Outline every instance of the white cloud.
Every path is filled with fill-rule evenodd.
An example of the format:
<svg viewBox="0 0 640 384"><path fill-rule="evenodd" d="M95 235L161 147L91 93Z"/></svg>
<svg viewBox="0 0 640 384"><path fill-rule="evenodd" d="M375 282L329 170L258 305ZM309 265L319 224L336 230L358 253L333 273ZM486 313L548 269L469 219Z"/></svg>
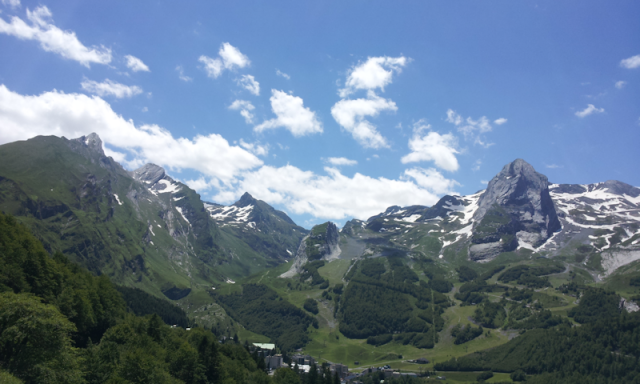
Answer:
<svg viewBox="0 0 640 384"><path fill-rule="evenodd" d="M281 70L276 69L276 73L277 75L282 77L288 80L290 79L290 76L289 75L285 73L280 71Z"/></svg>
<svg viewBox="0 0 640 384"><path fill-rule="evenodd" d="M248 90L248 91L256 96L259 96L260 90L259 82L255 80L254 76L250 75L242 75L240 79L237 80L238 85Z"/></svg>
<svg viewBox="0 0 640 384"><path fill-rule="evenodd" d="M486 185L488 184L488 181L486 180L481 180L480 183Z"/></svg>
<svg viewBox="0 0 640 384"><path fill-rule="evenodd" d="M481 168L482 162L482 160L481 159L477 159L475 162L473 168L472 166L472 171L477 171Z"/></svg>
<svg viewBox="0 0 640 384"><path fill-rule="evenodd" d="M32 23L29 25L19 18L15 16L11 18L11 22L7 23L4 19L0 18L0 33L11 35L23 40L34 40L39 42L42 49L48 52L56 53L68 59L77 61L88 68L91 63L108 64L112 60L111 50L103 46L96 48L88 48L81 43L76 36L75 32L69 31L63 31L54 25L51 20L52 14L46 6L40 6L33 11L27 10L27 19Z"/></svg>
<svg viewBox="0 0 640 384"><path fill-rule="evenodd" d="M357 161L356 160L352 160L344 157L330 157L325 160L332 165L337 166L350 166L357 165Z"/></svg>
<svg viewBox="0 0 640 384"><path fill-rule="evenodd" d="M397 111L397 106L393 101L379 97L370 91L367 99L344 99L339 101L332 107L331 112L335 120L346 130L351 133L355 140L364 147L371 148L380 148L389 146L386 139L378 132L376 127L364 118L368 116L375 117L382 111Z"/></svg>
<svg viewBox="0 0 640 384"><path fill-rule="evenodd" d="M621 60L620 65L625 68L630 69L634 69L640 67L640 55L637 55Z"/></svg>
<svg viewBox="0 0 640 384"><path fill-rule="evenodd" d="M270 99L272 110L277 117L266 121L254 127L254 131L261 132L268 129L274 129L279 127L283 127L287 129L296 137L304 136L304 135L323 132L323 128L315 113L308 108L304 107L302 98L287 94L283 91L272 89L272 95Z"/></svg>
<svg viewBox="0 0 640 384"><path fill-rule="evenodd" d="M398 180L383 178L374 178L357 173L351 178L341 174L337 168L325 167L326 175L319 175L309 171L304 171L294 166L288 165L282 167L264 166L257 170L245 173L243 178L232 188L222 189L213 199L220 202L234 202L246 191L255 197L271 204L281 204L288 210L297 214L310 214L318 218L339 219L350 217L365 219L382 211L392 205L432 205L438 201L437 194L458 183L438 177L437 170L408 169Z"/></svg>
<svg viewBox="0 0 640 384"><path fill-rule="evenodd" d="M188 82L192 81L192 78L190 77L185 75L184 72L183 67L180 65L178 65L175 70L177 71L179 75L179 79L183 81Z"/></svg>
<svg viewBox="0 0 640 384"><path fill-rule="evenodd" d="M554 169L561 168L563 167L555 164L550 164L545 166L547 167L545 168Z"/></svg>
<svg viewBox="0 0 640 384"><path fill-rule="evenodd" d="M596 107L592 104L588 104L588 105L584 110L576 112L575 115L581 118L583 118L590 115L594 113L603 113L605 110L602 108L598 108Z"/></svg>
<svg viewBox="0 0 640 384"><path fill-rule="evenodd" d="M404 174L414 179L418 185L431 191L437 194L448 194L452 193L453 189L460 184L454 180L447 179L435 169L431 168L427 169L417 168L413 168L405 170Z"/></svg>
<svg viewBox="0 0 640 384"><path fill-rule="evenodd" d="M270 148L268 144L264 145L262 145L256 142L257 143L248 143L241 139L240 139L239 145L255 155L264 156L268 155L269 150Z"/></svg>
<svg viewBox="0 0 640 384"><path fill-rule="evenodd" d="M208 76L212 78L217 78L222 72L224 68L222 60L218 59L214 59L203 55L197 60L204 64L204 68Z"/></svg>
<svg viewBox="0 0 640 384"><path fill-rule="evenodd" d="M483 116L476 120L474 120L470 117L464 118L453 110L449 109L447 112L447 116L446 121L455 125L458 131L464 135L465 140L473 140L475 145L477 144L487 148L495 144L493 143L486 142L482 135L483 134L493 131L487 116ZM504 123L507 119L501 118L494 122L499 125Z"/></svg>
<svg viewBox="0 0 640 384"><path fill-rule="evenodd" d="M428 126L420 126L414 127L414 135L409 141L408 145L411 152L400 159L403 164L414 162L427 161L433 161L437 167L453 172L459 170L459 165L455 155L460 152L456 151L457 142L456 138L450 133L442 135L434 131L429 131L425 136L420 135Z"/></svg>
<svg viewBox="0 0 640 384"><path fill-rule="evenodd" d="M222 44L218 53L220 58L211 58L204 55L200 56L199 61L204 64L204 68L208 76L215 79L226 69L229 70L234 69L234 67L243 68L250 65L250 61L247 56L241 53L238 49L227 42Z"/></svg>
<svg viewBox="0 0 640 384"><path fill-rule="evenodd" d="M384 87L392 82L393 73L400 73L402 69L409 61L406 57L395 57L397 58L387 57L369 57L364 63L360 63L352 68L348 73L345 88L339 91L339 95L343 98L358 90L373 90L379 88L384 92Z"/></svg>
<svg viewBox="0 0 640 384"><path fill-rule="evenodd" d="M107 102L97 96L91 97L81 94L67 94L58 91L48 92L33 96L26 96L10 91L5 85L0 85L0 144L19 140L23 140L39 135L53 135L74 138L96 132L107 145L115 147L128 154L126 163L131 167L150 162L166 167L172 170L192 169L223 183L229 182L242 172L261 166L263 162L250 152L238 146L231 145L221 136L215 133L205 136L199 135L191 139L185 138L174 138L170 132L158 125L148 125L136 126L132 120L127 120L115 113Z"/></svg>
<svg viewBox="0 0 640 384"><path fill-rule="evenodd" d="M2 0L2 3L7 6L14 8L17 8L21 6L20 0Z"/></svg>
<svg viewBox="0 0 640 384"><path fill-rule="evenodd" d="M104 82L100 83L90 80L85 79L81 83L82 88L86 91L97 95L101 97L109 96L113 96L117 98L129 98L142 93L142 89L137 86L129 86L106 79Z"/></svg>
<svg viewBox="0 0 640 384"><path fill-rule="evenodd" d="M148 72L150 71L147 65L144 64L140 59L135 57L131 55L126 55L125 57L127 61L126 66L135 72L142 71Z"/></svg>
<svg viewBox="0 0 640 384"><path fill-rule="evenodd" d="M615 87L618 89L620 89L624 88L624 86L628 83L625 81L618 81L615 83Z"/></svg>
<svg viewBox="0 0 640 384"><path fill-rule="evenodd" d="M252 124L254 116L252 112L255 108L249 101L243 100L235 100L229 107L229 109L234 110L239 110L242 117L243 116L247 124Z"/></svg>
<svg viewBox="0 0 640 384"><path fill-rule="evenodd" d="M501 125L507 122L508 120L505 118L499 118L495 120L494 119L494 123L497 125Z"/></svg>

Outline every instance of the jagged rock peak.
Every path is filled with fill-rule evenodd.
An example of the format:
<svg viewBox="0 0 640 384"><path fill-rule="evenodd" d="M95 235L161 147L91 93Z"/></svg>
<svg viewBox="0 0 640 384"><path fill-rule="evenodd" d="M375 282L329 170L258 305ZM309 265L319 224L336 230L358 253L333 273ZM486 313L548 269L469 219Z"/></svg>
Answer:
<svg viewBox="0 0 640 384"><path fill-rule="evenodd" d="M74 139L72 140L82 143L91 149L98 152L103 156L105 155L103 148L102 142L98 134L92 132L91 134Z"/></svg>
<svg viewBox="0 0 640 384"><path fill-rule="evenodd" d="M140 181L153 185L166 176L165 170L161 167L151 163L149 163L131 172L133 178Z"/></svg>
<svg viewBox="0 0 640 384"><path fill-rule="evenodd" d="M472 241L473 245L469 249L470 260L481 261L488 261L501 252L511 251L520 246L526 246L532 248L540 246L556 231L562 228L553 202L550 196L547 177L536 172L534 168L522 159L517 159L511 163L506 165L499 174L490 181L485 192L478 201L478 208L474 216L474 225Z"/></svg>
<svg viewBox="0 0 640 384"><path fill-rule="evenodd" d="M254 197L247 192L245 192L241 197L234 205L241 207L247 206L250 205L255 204L256 200Z"/></svg>
<svg viewBox="0 0 640 384"><path fill-rule="evenodd" d="M551 202L550 197L548 197L548 181L547 177L539 173L528 163L522 159L517 159L512 162L504 166L502 170L489 182L486 191L480 198L478 202L479 207L474 216L474 220L477 222L485 215L486 211L495 204L502 206L508 204L523 202L528 198L534 200L540 200L540 194L546 191L546 195Z"/></svg>

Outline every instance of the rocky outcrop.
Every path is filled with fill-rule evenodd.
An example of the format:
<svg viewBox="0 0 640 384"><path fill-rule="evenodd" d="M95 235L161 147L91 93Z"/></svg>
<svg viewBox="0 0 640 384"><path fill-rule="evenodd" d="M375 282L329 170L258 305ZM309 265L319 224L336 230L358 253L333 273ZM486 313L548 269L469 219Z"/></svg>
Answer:
<svg viewBox="0 0 640 384"><path fill-rule="evenodd" d="M522 159L518 159L503 168L501 172L490 181L486 190L479 200L477 209L473 218L474 222L472 244L469 249L469 256L472 261L489 261L500 253L515 250L519 245L532 248L540 246L555 232L562 228L552 200L549 194L549 185L547 177L536 172L534 168Z"/></svg>
<svg viewBox="0 0 640 384"><path fill-rule="evenodd" d="M341 252L339 245L339 233L335 224L331 222L327 222L313 227L310 234L303 238L295 256L294 263L288 271L281 275L281 277L292 277L300 273L302 269L307 262L318 260L330 260L337 259Z"/></svg>

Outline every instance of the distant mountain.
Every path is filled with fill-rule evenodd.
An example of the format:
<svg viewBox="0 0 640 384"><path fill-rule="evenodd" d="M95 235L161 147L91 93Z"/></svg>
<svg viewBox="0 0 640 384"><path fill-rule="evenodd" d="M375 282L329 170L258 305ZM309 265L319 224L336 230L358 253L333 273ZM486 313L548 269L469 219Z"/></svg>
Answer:
<svg viewBox="0 0 640 384"><path fill-rule="evenodd" d="M350 244L350 257L361 257L365 255L387 255L394 252L438 258L464 258L472 261L487 262L505 253L514 253L526 258L533 253L547 257L563 256L567 260L588 265L595 275L606 276L619 267L640 259L640 189L618 181L611 181L588 185L550 184L546 178L522 159L518 159L503 168L488 184L487 189L468 196L444 196L433 207L419 206L402 207L393 206L365 221L351 220L341 230L342 244Z"/></svg>
<svg viewBox="0 0 640 384"><path fill-rule="evenodd" d="M309 231L297 225L283 212L275 209L263 201L253 198L249 193L245 193L236 203L226 206L210 203L204 203L207 211L211 218L215 220L221 230L241 239L255 251L270 260L272 265L287 261L293 257L302 239Z"/></svg>
<svg viewBox="0 0 640 384"><path fill-rule="evenodd" d="M32 229L50 251L59 250L97 274L106 274L119 284L137 286L157 295L161 292L173 300L184 296L195 286L207 286L245 276L284 261L297 248L299 241L307 232L295 225L286 215L255 199L252 221L256 234L249 233L248 228L240 229L215 220L210 210L215 205L203 203L195 191L168 176L163 168L153 164L148 164L132 172L128 172L103 152L101 139L95 133L75 139L41 136L0 146L0 209L15 216ZM249 195L237 207L247 209Z"/></svg>
<svg viewBox="0 0 640 384"><path fill-rule="evenodd" d="M302 239L296 253L294 262L289 270L281 276L286 277L291 277L301 272L303 267L309 262L320 260L326 260L330 261L339 257L341 253L339 245L339 233L335 224L331 222L327 222L322 224L314 226L309 234Z"/></svg>

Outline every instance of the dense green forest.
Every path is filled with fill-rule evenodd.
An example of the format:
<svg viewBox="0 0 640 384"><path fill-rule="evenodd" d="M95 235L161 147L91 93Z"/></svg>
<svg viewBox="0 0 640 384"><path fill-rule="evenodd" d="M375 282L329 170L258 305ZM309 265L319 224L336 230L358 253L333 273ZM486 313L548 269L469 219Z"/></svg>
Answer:
<svg viewBox="0 0 640 384"><path fill-rule="evenodd" d="M290 351L304 346L309 340L307 329L311 325L317 327L317 320L302 310L282 299L277 293L267 286L258 284L247 284L242 286L242 292L235 293L228 295L212 294L215 298L235 320L243 324L248 330L270 337L282 351Z"/></svg>
<svg viewBox="0 0 640 384"><path fill-rule="evenodd" d="M180 308L165 300L153 296L137 288L132 288L121 286L115 287L122 295L129 310L137 316L142 316L152 314L158 314L166 324L179 326L184 328L189 327L190 323L186 313Z"/></svg>
<svg viewBox="0 0 640 384"><path fill-rule="evenodd" d="M125 300L106 276L95 277L59 253L51 257L36 238L11 216L0 213L0 380L9 383L197 383L268 383L270 379L258 366L246 349L236 344L220 345L212 333L200 328L188 330L168 327L157 314L140 317L128 314Z"/></svg>
<svg viewBox="0 0 640 384"><path fill-rule="evenodd" d="M381 258L366 259L358 262L349 273L350 282L341 298L339 313L340 323L340 331L346 336L352 338L368 338L367 343L380 346L392 340L405 344L411 344L419 348L432 348L437 340L437 332L441 330L444 323L441 314L449 304L447 297L431 288L423 280L418 284L418 277L412 269L405 265L400 257L387 257L389 269L385 266L385 259ZM417 299L414 307L411 297ZM395 338L390 336L396 334Z"/></svg>
<svg viewBox="0 0 640 384"><path fill-rule="evenodd" d="M501 346L445 362L436 364L436 370L472 371L489 370L500 372L514 372L520 368L528 374L539 374L526 382L543 383L640 383L640 366L638 362L640 355L640 312L630 313L610 310L618 298L616 294L599 289L589 289L584 293L588 300L582 300L573 312L574 317L579 316L584 322L583 326L573 327L565 321L560 321L557 327L555 323L547 329L533 329ZM528 320L539 323L531 326L543 326L548 321L554 322L558 320L547 311L542 311Z"/></svg>

